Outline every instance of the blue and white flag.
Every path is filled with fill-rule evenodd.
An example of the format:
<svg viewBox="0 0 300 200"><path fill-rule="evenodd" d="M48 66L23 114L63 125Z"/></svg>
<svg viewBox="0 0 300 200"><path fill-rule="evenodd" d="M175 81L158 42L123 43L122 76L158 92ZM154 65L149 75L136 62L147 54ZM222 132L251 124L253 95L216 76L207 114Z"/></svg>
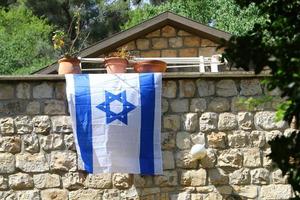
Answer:
<svg viewBox="0 0 300 200"><path fill-rule="evenodd" d="M141 74L129 73L127 74L96 74L66 75L66 88L69 108L73 124L73 129L77 152L82 161L84 169L90 173L95 173L118 172L140 174L162 174L162 159L160 138L161 124L161 85L162 79L159 73L151 73Z"/></svg>

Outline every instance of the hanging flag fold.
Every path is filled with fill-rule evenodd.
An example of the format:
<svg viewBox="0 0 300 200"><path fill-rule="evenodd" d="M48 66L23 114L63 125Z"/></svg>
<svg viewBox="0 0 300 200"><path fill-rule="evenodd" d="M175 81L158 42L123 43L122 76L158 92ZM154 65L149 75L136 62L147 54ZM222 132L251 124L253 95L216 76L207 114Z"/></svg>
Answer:
<svg viewBox="0 0 300 200"><path fill-rule="evenodd" d="M70 74L66 75L66 90L70 114L71 115L76 148L84 169L90 173L99 173L116 172L153 175L158 174L162 174L162 158L160 137L161 127L161 86L162 78L160 73L147 73L143 74L130 73L126 74L84 74L74 75Z"/></svg>

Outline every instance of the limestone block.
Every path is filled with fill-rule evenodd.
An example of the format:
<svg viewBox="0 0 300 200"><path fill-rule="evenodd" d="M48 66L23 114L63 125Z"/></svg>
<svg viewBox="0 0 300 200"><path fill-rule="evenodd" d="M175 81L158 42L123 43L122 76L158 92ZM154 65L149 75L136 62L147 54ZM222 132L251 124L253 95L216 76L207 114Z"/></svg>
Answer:
<svg viewBox="0 0 300 200"><path fill-rule="evenodd" d="M195 187L196 186L202 186L206 185L206 180L207 174L205 169L197 169L199 170L195 170L183 171L182 174L181 183L182 185Z"/></svg>
<svg viewBox="0 0 300 200"><path fill-rule="evenodd" d="M151 41L152 47L151 45L152 49L160 49L167 48L168 46L168 40L165 38L152 38Z"/></svg>
<svg viewBox="0 0 300 200"><path fill-rule="evenodd" d="M276 170L272 172L272 182L275 184L286 184L288 183L287 179L288 177L287 175L285 176L282 175L282 171L280 169L276 169Z"/></svg>
<svg viewBox="0 0 300 200"><path fill-rule="evenodd" d="M60 100L46 100L44 103L44 114L49 115L64 114L66 113L66 109L65 102Z"/></svg>
<svg viewBox="0 0 300 200"><path fill-rule="evenodd" d="M201 42L201 46L205 47L206 46L212 46L216 47L218 45L212 41L208 39L202 39Z"/></svg>
<svg viewBox="0 0 300 200"><path fill-rule="evenodd" d="M218 129L222 131L227 130L233 130L237 128L238 124L236 117L236 115L229 113L222 113L219 115L218 128Z"/></svg>
<svg viewBox="0 0 300 200"><path fill-rule="evenodd" d="M15 156L13 154L9 153L0 153L0 172L1 174L12 173L15 171Z"/></svg>
<svg viewBox="0 0 300 200"><path fill-rule="evenodd" d="M53 170L69 171L73 171L77 170L77 162L76 153L75 153L71 151L67 151L63 152L55 151L56 152L51 152L50 163L50 168Z"/></svg>
<svg viewBox="0 0 300 200"><path fill-rule="evenodd" d="M33 179L35 187L39 189L52 188L60 187L60 176L56 174L52 174L46 173L44 174L39 174L33 175Z"/></svg>
<svg viewBox="0 0 300 200"><path fill-rule="evenodd" d="M244 158L243 163L244 167L261 167L262 163L261 162L261 153L259 149L260 148L248 148L250 149L245 149L243 150L244 156Z"/></svg>
<svg viewBox="0 0 300 200"><path fill-rule="evenodd" d="M102 199L102 191L93 189L89 189L85 190L81 189L82 190L78 190L69 192L69 200L97 200Z"/></svg>
<svg viewBox="0 0 300 200"><path fill-rule="evenodd" d="M25 153L21 154L17 154L16 157L16 167L22 171L27 172L44 172L49 170L49 165L47 160L44 154L40 153L38 154L34 154Z"/></svg>
<svg viewBox="0 0 300 200"><path fill-rule="evenodd" d="M41 192L41 196L42 200L64 200L68 199L68 191L64 189L45 189L47 190L42 190Z"/></svg>
<svg viewBox="0 0 300 200"><path fill-rule="evenodd" d="M228 97L232 96L236 96L238 94L236 85L234 81L232 80L222 80L218 82L217 81L216 88L216 94L219 96Z"/></svg>
<svg viewBox="0 0 300 200"><path fill-rule="evenodd" d="M177 50L165 49L166 50L161 50L161 56L164 57L177 57Z"/></svg>
<svg viewBox="0 0 300 200"><path fill-rule="evenodd" d="M51 124L49 116L45 115L41 115L43 116L36 116L32 119L33 123L33 127L34 127L33 131L38 134L48 134L51 128L50 122Z"/></svg>
<svg viewBox="0 0 300 200"><path fill-rule="evenodd" d="M121 191L117 189L106 189L108 190L104 190L103 194L102 199L106 199L113 200L122 199L121 195Z"/></svg>
<svg viewBox="0 0 300 200"><path fill-rule="evenodd" d="M160 188L156 187L151 187L149 188L143 188L141 195L143 196L143 198L148 195L154 194L158 194L160 192Z"/></svg>
<svg viewBox="0 0 300 200"><path fill-rule="evenodd" d="M43 150L45 151L60 150L63 146L63 140L62 135L56 134L50 134L50 135L43 136L45 135L40 136L40 144Z"/></svg>
<svg viewBox="0 0 300 200"><path fill-rule="evenodd" d="M16 200L18 198L17 193L11 190L9 191L0 191L0 199L7 200ZM25 200L24 198L23 200ZM38 198L37 200L39 200Z"/></svg>
<svg viewBox="0 0 300 200"><path fill-rule="evenodd" d="M152 179L153 177L149 175L148 176L146 175L142 175L134 174L133 181L135 187L143 188L148 186L152 186L153 185L153 181Z"/></svg>
<svg viewBox="0 0 300 200"><path fill-rule="evenodd" d="M187 112L189 111L189 100L187 99L174 99L176 100L171 100L170 103L171 110L176 113Z"/></svg>
<svg viewBox="0 0 300 200"><path fill-rule="evenodd" d="M168 101L164 98L162 100L162 104L161 109L162 113L165 113L169 111L169 105Z"/></svg>
<svg viewBox="0 0 300 200"><path fill-rule="evenodd" d="M58 99L66 99L66 94L65 90L66 90L65 82L58 82L60 83L56 83L55 86L55 98Z"/></svg>
<svg viewBox="0 0 300 200"><path fill-rule="evenodd" d="M177 89L177 85L175 81L163 81L162 86L162 96L166 98L174 98L176 97Z"/></svg>
<svg viewBox="0 0 300 200"><path fill-rule="evenodd" d="M249 136L249 142L252 147L262 147L264 146L266 142L265 135L265 131L252 131Z"/></svg>
<svg viewBox="0 0 300 200"><path fill-rule="evenodd" d="M33 188L33 181L32 177L28 174L22 173L18 173L9 176L9 185L11 189L17 190L21 190Z"/></svg>
<svg viewBox="0 0 300 200"><path fill-rule="evenodd" d="M53 91L54 89L52 84L50 83L44 82L34 87L33 88L33 98L38 99L52 98L53 96Z"/></svg>
<svg viewBox="0 0 300 200"><path fill-rule="evenodd" d="M178 131L180 128L180 116L176 115L166 115L164 116L163 117L163 128L167 130L176 131Z"/></svg>
<svg viewBox="0 0 300 200"><path fill-rule="evenodd" d="M187 192L181 192L178 194L172 194L171 196L171 200L191 200L191 194Z"/></svg>
<svg viewBox="0 0 300 200"><path fill-rule="evenodd" d="M178 31L178 36L190 36L191 34L185 31L181 30Z"/></svg>
<svg viewBox="0 0 300 200"><path fill-rule="evenodd" d="M208 146L212 148L226 148L227 144L226 146L227 141L227 137L226 133L222 132L212 132L211 134L207 135Z"/></svg>
<svg viewBox="0 0 300 200"><path fill-rule="evenodd" d="M1 90L0 91L0 98L1 100L6 99L13 99L14 97L14 86L13 88L12 84L2 84L1 82L0 86Z"/></svg>
<svg viewBox="0 0 300 200"><path fill-rule="evenodd" d="M231 110L232 112L247 111L251 111L254 109L249 109L249 107L244 103L241 102L244 100L246 100L246 98L242 97L233 97L231 103Z"/></svg>
<svg viewBox="0 0 300 200"><path fill-rule="evenodd" d="M254 124L253 123L253 117L252 113L248 112L239 112L237 117L238 121L239 127L244 130L250 130L252 129Z"/></svg>
<svg viewBox="0 0 300 200"><path fill-rule="evenodd" d="M233 188L234 194L246 199L254 199L258 197L258 192L259 188L256 186L250 185L246 185L248 186L233 186Z"/></svg>
<svg viewBox="0 0 300 200"><path fill-rule="evenodd" d="M161 32L160 33L160 29L156 30L150 33L145 36L147 38L155 37L159 37Z"/></svg>
<svg viewBox="0 0 300 200"><path fill-rule="evenodd" d="M201 132L193 134L191 134L191 138L192 144L204 144L206 143L205 134Z"/></svg>
<svg viewBox="0 0 300 200"><path fill-rule="evenodd" d="M174 28L171 26L168 25L166 26L161 29L161 33L163 37L172 37L176 36L176 32L175 28Z"/></svg>
<svg viewBox="0 0 300 200"><path fill-rule="evenodd" d="M56 133L71 133L72 131L72 124L71 117L69 116L53 116L52 118L51 116L52 127L52 131Z"/></svg>
<svg viewBox="0 0 300 200"><path fill-rule="evenodd" d="M238 148L242 147L246 147L248 144L248 136L250 133L245 131L239 130L235 131L233 131L232 134L228 134L228 143L230 147L238 147Z"/></svg>
<svg viewBox="0 0 300 200"><path fill-rule="evenodd" d="M196 86L193 80L180 80L179 83L179 96L180 98L185 97L193 97L195 95L196 87Z"/></svg>
<svg viewBox="0 0 300 200"><path fill-rule="evenodd" d="M184 46L191 47L199 47L200 45L201 39L199 37L195 36L190 36L192 37L184 37Z"/></svg>
<svg viewBox="0 0 300 200"><path fill-rule="evenodd" d="M251 183L253 184L257 184L262 185L269 184L270 173L267 169L263 168L259 168L251 170Z"/></svg>
<svg viewBox="0 0 300 200"><path fill-rule="evenodd" d="M161 135L161 141L162 149L165 150L170 150L175 148L175 133L173 132L162 132Z"/></svg>
<svg viewBox="0 0 300 200"><path fill-rule="evenodd" d="M208 111L215 112L225 112L230 110L230 106L229 101L225 98L217 97L212 99L208 106Z"/></svg>
<svg viewBox="0 0 300 200"><path fill-rule="evenodd" d="M8 181L6 177L5 179L5 177L0 175L0 190L6 190L8 187ZM0 196L1 198L1 194Z"/></svg>
<svg viewBox="0 0 300 200"><path fill-rule="evenodd" d="M40 106L41 108L40 102L36 101L32 101L28 103L26 107L26 113L30 115L35 115L40 114Z"/></svg>
<svg viewBox="0 0 300 200"><path fill-rule="evenodd" d="M196 82L196 83L198 90L199 97L202 97L211 96L215 94L215 83L212 81L207 81L199 79Z"/></svg>
<svg viewBox="0 0 300 200"><path fill-rule="evenodd" d="M21 83L23 82L19 83L16 87L16 97L22 99L29 99L30 97L30 84L25 82Z"/></svg>
<svg viewBox="0 0 300 200"><path fill-rule="evenodd" d="M208 132L213 131L217 129L218 117L219 116L215 113L211 112L207 112L202 114L199 120L199 127L200 131L204 132Z"/></svg>
<svg viewBox="0 0 300 200"><path fill-rule="evenodd" d="M174 48L178 48L183 46L183 41L181 37L175 37L173 38L169 38L168 43L169 43L169 47Z"/></svg>
<svg viewBox="0 0 300 200"><path fill-rule="evenodd" d="M30 153L38 153L39 151L39 139L36 134L32 133L34 134L30 134L22 135L23 145L24 150Z"/></svg>
<svg viewBox="0 0 300 200"><path fill-rule="evenodd" d="M39 200L41 199L40 195L40 191L38 190L25 190L23 191L18 191L16 194L17 198L15 199L22 200Z"/></svg>
<svg viewBox="0 0 300 200"><path fill-rule="evenodd" d="M33 124L30 117L28 116L19 116L14 119L15 123L15 127L16 127L18 135L19 134L27 134L32 132L33 128Z"/></svg>
<svg viewBox="0 0 300 200"><path fill-rule="evenodd" d="M226 150L220 151L220 154L218 158L218 166L223 167L227 167L240 168L242 166L243 158L241 151L238 149L230 149Z"/></svg>
<svg viewBox="0 0 300 200"><path fill-rule="evenodd" d="M196 161L192 161L191 159L191 155L190 155L188 150L184 150L186 151L180 151L176 152L176 156L175 154L176 160L176 167L188 169L192 169L197 167L197 163Z"/></svg>
<svg viewBox="0 0 300 200"><path fill-rule="evenodd" d="M193 98L192 100L191 98L190 111L191 112L204 112L206 109L207 108L206 101L204 98Z"/></svg>
<svg viewBox="0 0 300 200"><path fill-rule="evenodd" d="M250 170L246 168L243 168L236 170L231 174L230 175L230 184L237 185L245 185L250 184Z"/></svg>
<svg viewBox="0 0 300 200"><path fill-rule="evenodd" d="M186 132L178 132L176 135L176 145L179 149L183 150L186 149L190 149L191 147L191 143L190 134Z"/></svg>
<svg viewBox="0 0 300 200"><path fill-rule="evenodd" d="M147 51L141 51L140 56L145 58L150 57L160 57L161 56L160 51L161 50L149 50Z"/></svg>
<svg viewBox="0 0 300 200"><path fill-rule="evenodd" d="M272 166L272 160L266 155L269 155L271 153L271 149L270 148L266 149L263 153L263 167L268 168Z"/></svg>
<svg viewBox="0 0 300 200"><path fill-rule="evenodd" d="M283 121L276 122L275 119L275 112L265 111L261 112L257 112L254 117L254 121L255 125L258 130L269 130L280 129L284 129L288 127L287 123Z"/></svg>
<svg viewBox="0 0 300 200"><path fill-rule="evenodd" d="M11 135L15 133L14 126L14 122L13 118L9 117L5 117L7 118L0 118L0 133L3 135Z"/></svg>
<svg viewBox="0 0 300 200"><path fill-rule="evenodd" d="M175 170L173 171L165 171L164 170L163 175L157 176L154 177L154 181L155 185L162 187L169 186L177 186L178 184L178 175L176 171Z"/></svg>
<svg viewBox="0 0 300 200"><path fill-rule="evenodd" d="M214 169L209 169L208 172L208 179L209 179L211 184L216 185L224 185L228 184L229 180L229 178L227 174L226 175L225 171L220 168L216 168Z"/></svg>
<svg viewBox="0 0 300 200"><path fill-rule="evenodd" d="M164 151L162 152L163 160L163 169L165 170L169 169L173 169L175 168L174 157L173 152L171 151Z"/></svg>
<svg viewBox="0 0 300 200"><path fill-rule="evenodd" d="M108 189L112 187L112 174L108 173L101 173L103 174L92 175L94 174L89 174L86 179L84 184L85 184L86 187L91 188Z"/></svg>
<svg viewBox="0 0 300 200"><path fill-rule="evenodd" d="M15 137L0 137L0 152L17 153L21 151L21 142L20 137L19 137L13 136Z"/></svg>
<svg viewBox="0 0 300 200"><path fill-rule="evenodd" d="M200 163L201 167L206 168L214 168L216 163L216 155L215 150L211 149L207 149L207 151L205 152L207 152L205 157L200 160Z"/></svg>
<svg viewBox="0 0 300 200"><path fill-rule="evenodd" d="M290 185L287 185L279 184L277 185L272 185L262 186L261 188L261 192L260 192L262 200L263 199L273 200L282 199L290 199L293 195L292 189Z"/></svg>
<svg viewBox="0 0 300 200"><path fill-rule="evenodd" d="M258 79L244 79L246 80L241 80L240 86L241 88L240 94L244 96L248 96L261 95L262 93L262 89L260 83Z"/></svg>
<svg viewBox="0 0 300 200"><path fill-rule="evenodd" d="M116 173L112 175L114 176L112 178L113 184L113 186L119 189L127 189L131 186L132 182L130 175L125 173Z"/></svg>
<svg viewBox="0 0 300 200"><path fill-rule="evenodd" d="M74 138L73 134L68 134L70 135L64 135L64 143L67 150L74 150L74 152L76 148L75 147Z"/></svg>
<svg viewBox="0 0 300 200"><path fill-rule="evenodd" d="M84 186L85 175L83 173L75 172L69 172L65 174L64 175L62 178L63 187L69 189L69 190L73 190L81 188Z"/></svg>
<svg viewBox="0 0 300 200"><path fill-rule="evenodd" d="M149 49L150 45L150 41L147 39L137 39L136 41L137 49L141 50L145 50Z"/></svg>

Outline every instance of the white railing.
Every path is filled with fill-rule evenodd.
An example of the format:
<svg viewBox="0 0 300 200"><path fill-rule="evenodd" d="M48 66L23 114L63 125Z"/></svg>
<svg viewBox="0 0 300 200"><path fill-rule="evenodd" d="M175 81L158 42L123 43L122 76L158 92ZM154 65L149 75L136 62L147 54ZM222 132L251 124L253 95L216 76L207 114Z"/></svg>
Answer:
<svg viewBox="0 0 300 200"><path fill-rule="evenodd" d="M131 63L131 64L135 62L149 60L159 60L163 61L167 63L167 69L178 68L199 68L199 72L205 72L205 67L210 67L210 71L213 72L218 72L218 66L221 65L225 64L220 61L221 55L214 55L210 57L199 56L201 57L155 57L143 58L135 57L128 61ZM83 58L79 57L78 59L83 63L104 63L105 59L103 58ZM84 71L94 71L105 70L104 68L102 69L93 69L89 68L91 69L81 69ZM129 67L128 69L133 69Z"/></svg>

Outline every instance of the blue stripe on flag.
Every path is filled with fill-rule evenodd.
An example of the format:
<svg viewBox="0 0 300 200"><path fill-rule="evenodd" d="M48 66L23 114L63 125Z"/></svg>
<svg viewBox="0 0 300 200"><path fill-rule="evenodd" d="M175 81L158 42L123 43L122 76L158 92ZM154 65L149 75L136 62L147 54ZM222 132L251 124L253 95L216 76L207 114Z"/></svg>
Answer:
<svg viewBox="0 0 300 200"><path fill-rule="evenodd" d="M153 143L154 137L154 125L155 103L155 95L154 74L140 74L139 77L140 86L141 108L141 122L140 145L140 157L139 155L140 163L140 174L155 174L154 165L154 147Z"/></svg>
<svg viewBox="0 0 300 200"><path fill-rule="evenodd" d="M76 120L77 138L78 144L80 148L81 155L85 170L90 173L94 172L93 171L93 156L92 131L91 100L90 89L89 76L87 75L74 75L75 101Z"/></svg>

